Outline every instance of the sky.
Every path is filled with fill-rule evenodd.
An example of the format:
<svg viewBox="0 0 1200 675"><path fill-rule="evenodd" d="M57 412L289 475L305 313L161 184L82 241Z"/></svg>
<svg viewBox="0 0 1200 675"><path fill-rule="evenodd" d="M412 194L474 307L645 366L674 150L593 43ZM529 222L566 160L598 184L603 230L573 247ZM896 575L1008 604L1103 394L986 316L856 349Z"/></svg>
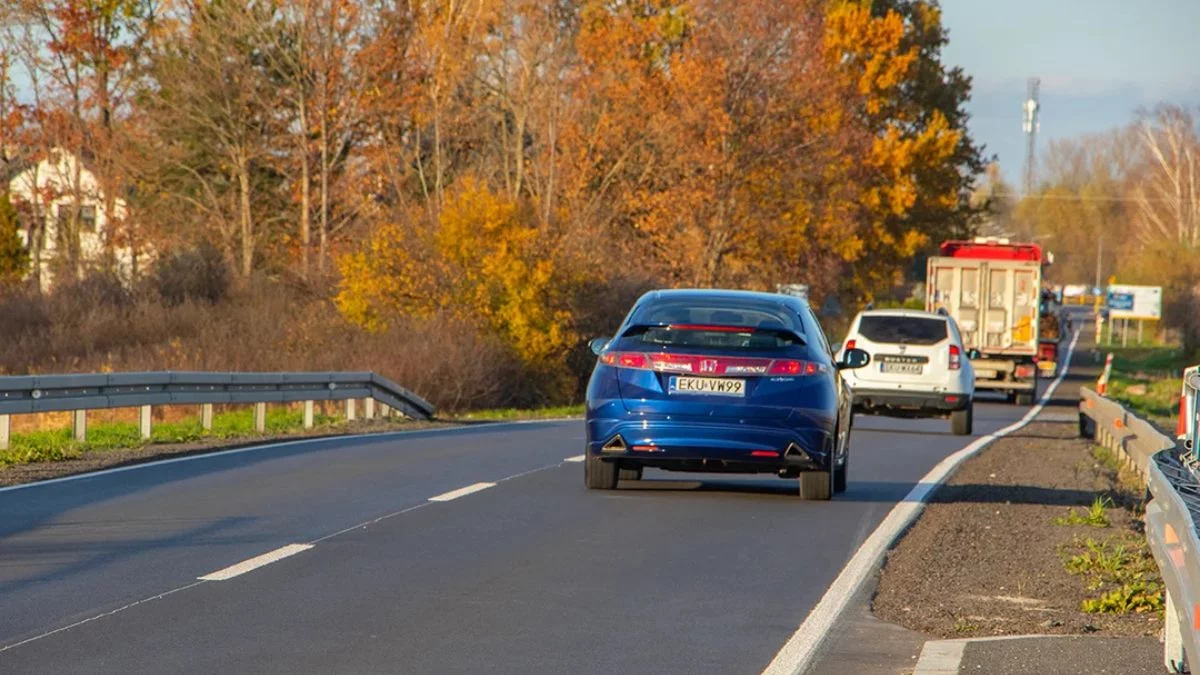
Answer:
<svg viewBox="0 0 1200 675"><path fill-rule="evenodd" d="M949 43L942 53L946 64L961 66L973 79L973 96L967 108L972 117L968 128L977 141L985 144L987 155L997 155L1004 178L1019 189L1025 152L1021 110L1029 76L1040 76L1040 129L1036 138L1039 152L1047 148L1049 140L1105 131L1130 123L1137 109L1168 101L1193 107L1200 105L1200 0L941 0L944 25L949 29Z"/></svg>

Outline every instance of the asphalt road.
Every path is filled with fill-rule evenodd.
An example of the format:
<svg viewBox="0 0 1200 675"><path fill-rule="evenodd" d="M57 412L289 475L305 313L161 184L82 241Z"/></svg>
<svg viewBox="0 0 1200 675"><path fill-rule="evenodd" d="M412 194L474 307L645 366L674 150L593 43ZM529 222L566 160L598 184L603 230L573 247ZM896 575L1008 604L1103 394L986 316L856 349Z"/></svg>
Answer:
<svg viewBox="0 0 1200 675"><path fill-rule="evenodd" d="M565 460L582 452L582 421L481 426L354 439L326 439L198 458L0 493L0 673L533 673L759 673L793 633L866 536L931 467L972 439L950 435L948 422L858 417L853 434L849 490L828 503L804 502L795 497L795 482L771 477L735 477L647 472L645 480L611 493L584 490L581 464ZM312 548L226 581L197 581L201 577L290 544L313 544ZM974 412L977 434L992 432L1020 418L1028 409L981 401ZM496 485L447 501L430 501L431 497L483 482Z"/></svg>

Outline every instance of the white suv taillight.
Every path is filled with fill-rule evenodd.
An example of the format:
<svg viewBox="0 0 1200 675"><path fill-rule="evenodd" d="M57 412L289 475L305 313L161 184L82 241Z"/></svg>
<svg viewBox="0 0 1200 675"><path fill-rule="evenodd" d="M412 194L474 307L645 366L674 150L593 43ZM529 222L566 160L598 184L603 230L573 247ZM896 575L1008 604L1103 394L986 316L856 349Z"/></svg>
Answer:
<svg viewBox="0 0 1200 675"><path fill-rule="evenodd" d="M957 370L961 369L961 349L956 345L949 345L949 370Z"/></svg>

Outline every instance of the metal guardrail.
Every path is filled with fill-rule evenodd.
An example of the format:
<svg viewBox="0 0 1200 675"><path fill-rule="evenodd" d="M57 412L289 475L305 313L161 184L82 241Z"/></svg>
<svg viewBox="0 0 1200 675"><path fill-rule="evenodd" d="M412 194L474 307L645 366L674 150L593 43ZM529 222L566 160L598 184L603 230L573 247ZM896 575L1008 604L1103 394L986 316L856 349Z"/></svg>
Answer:
<svg viewBox="0 0 1200 675"><path fill-rule="evenodd" d="M1194 461L1176 442L1117 403L1085 388L1080 388L1079 433L1112 450L1144 478L1151 498L1146 507L1146 536L1166 587L1164 651L1164 664L1169 672L1188 672L1187 662L1200 663L1200 537L1195 524L1200 520L1200 482ZM1189 443L1196 448L1195 426Z"/></svg>
<svg viewBox="0 0 1200 675"><path fill-rule="evenodd" d="M304 402L304 426L312 427L314 401L346 401L347 418L355 418L355 401L365 400L365 417L375 417L374 402L381 403L385 415L394 410L414 419L429 419L436 411L432 404L387 378L371 372L226 373L208 372L146 372L142 373L83 374L0 377L0 449L7 449L10 439L11 415L61 411L73 411L74 433L78 440L86 440L86 410L140 407L141 436L149 438L151 431L151 410L153 406L174 405L201 405L201 427L211 429L213 404L255 404L255 428L264 431L266 403Z"/></svg>

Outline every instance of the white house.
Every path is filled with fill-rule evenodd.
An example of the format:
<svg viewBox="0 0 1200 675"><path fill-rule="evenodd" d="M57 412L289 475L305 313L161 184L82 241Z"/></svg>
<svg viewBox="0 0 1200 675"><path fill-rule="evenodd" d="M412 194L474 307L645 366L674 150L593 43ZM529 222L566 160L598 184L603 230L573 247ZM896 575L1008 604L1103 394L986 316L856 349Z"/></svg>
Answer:
<svg viewBox="0 0 1200 675"><path fill-rule="evenodd" d="M30 224L40 218L43 224L40 234L41 287L46 291L52 283L52 262L60 253L59 230L69 222L74 202L73 188L77 164L81 160L73 153L55 147L38 161L27 163L14 173L7 184L10 198L22 216L18 233L26 247L30 249ZM105 251L105 240L111 225L104 204L104 196L97 180L85 161L79 166L80 202L80 251L84 264L94 264L101 260ZM118 275L129 280L133 267L133 250L124 245L113 249ZM123 219L127 212L126 201L117 196L112 209L112 218Z"/></svg>

